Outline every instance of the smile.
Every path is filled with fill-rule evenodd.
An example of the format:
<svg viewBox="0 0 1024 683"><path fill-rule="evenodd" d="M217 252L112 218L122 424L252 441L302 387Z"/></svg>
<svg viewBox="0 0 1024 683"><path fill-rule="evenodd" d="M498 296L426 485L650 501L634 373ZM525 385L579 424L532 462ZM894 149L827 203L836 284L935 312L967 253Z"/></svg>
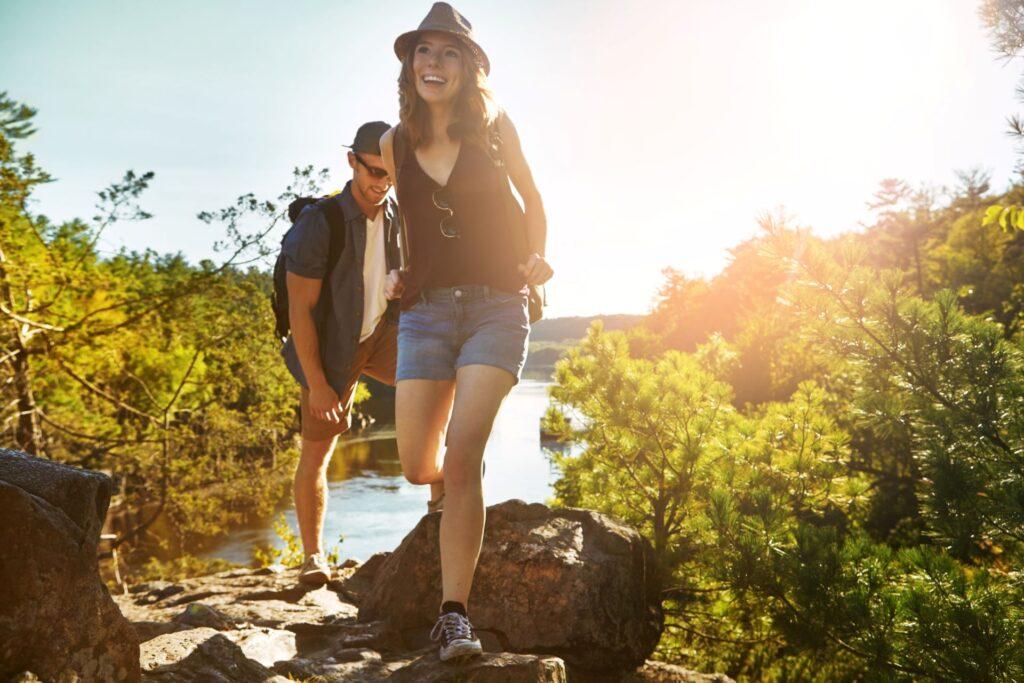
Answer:
<svg viewBox="0 0 1024 683"><path fill-rule="evenodd" d="M447 79L440 76L434 75L426 75L421 78L424 83L431 84L442 84L442 85L447 83Z"/></svg>

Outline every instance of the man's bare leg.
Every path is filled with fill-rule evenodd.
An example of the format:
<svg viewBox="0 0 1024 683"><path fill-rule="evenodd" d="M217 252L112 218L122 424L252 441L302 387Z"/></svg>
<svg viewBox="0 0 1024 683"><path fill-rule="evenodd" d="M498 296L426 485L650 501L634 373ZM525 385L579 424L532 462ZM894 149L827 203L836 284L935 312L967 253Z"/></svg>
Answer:
<svg viewBox="0 0 1024 683"><path fill-rule="evenodd" d="M308 557L316 553L323 553L322 542L324 521L326 510L327 484L327 469L337 438L333 437L327 440L313 441L302 438L300 460L295 474L294 485L294 495L296 514L305 556Z"/></svg>

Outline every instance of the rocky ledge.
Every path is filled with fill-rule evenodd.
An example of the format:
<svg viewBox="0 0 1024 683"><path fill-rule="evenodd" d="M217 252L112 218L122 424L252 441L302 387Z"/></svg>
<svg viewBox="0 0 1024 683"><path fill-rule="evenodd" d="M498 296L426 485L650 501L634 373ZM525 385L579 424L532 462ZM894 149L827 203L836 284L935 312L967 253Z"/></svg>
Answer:
<svg viewBox="0 0 1024 683"><path fill-rule="evenodd" d="M0 681L6 681L28 670L44 681L133 681L139 679L139 649L134 630L116 608L99 576L96 559L99 536L111 495L111 480L107 477L0 447Z"/></svg>
<svg viewBox="0 0 1024 683"><path fill-rule="evenodd" d="M236 570L174 583L162 582L136 585L128 595L114 597L134 626L141 642L142 680L168 682L201 681L306 681L318 683L391 680L400 682L485 681L556 683L564 681L615 680L624 683L667 683L681 681L700 683L725 683L731 680L723 675L702 674L658 662L648 662L634 672L609 676L567 673L564 660L551 655L503 652L487 632L481 633L486 654L471 664L452 665L439 662L435 646L409 647L403 638L382 620L359 623L356 599L346 586L360 568L351 561L336 569L339 578L316 590L297 584L297 571L278 567L256 570Z"/></svg>
<svg viewBox="0 0 1024 683"><path fill-rule="evenodd" d="M350 560L336 569L336 579L318 589L299 585L296 571L283 568L242 569L171 583L143 583L112 599L97 573L97 543L112 487L108 477L0 449L0 644L0 681L212 681L227 683L304 681L515 682L611 681L615 682L728 681L724 676L699 674L648 660L662 633L663 621L649 543L635 531L597 513L510 501L488 508L485 539L468 606L486 653L470 663L441 663L429 635L441 597L438 555L439 513L424 516L394 552L375 555L362 565Z"/></svg>
<svg viewBox="0 0 1024 683"><path fill-rule="evenodd" d="M613 681L617 682L730 681L721 674L702 674L648 660L663 626L648 570L649 549L635 532L593 512L555 509L510 500L488 509L487 532L470 606L486 654L469 664L442 664L428 635L437 604L436 549L439 514L427 515L394 552L376 555L361 566L351 560L336 569L336 578L320 589L298 585L296 570L278 567L256 570L236 570L174 583L153 583L135 586L129 595L114 598L139 635L144 681L333 681L508 682Z"/></svg>

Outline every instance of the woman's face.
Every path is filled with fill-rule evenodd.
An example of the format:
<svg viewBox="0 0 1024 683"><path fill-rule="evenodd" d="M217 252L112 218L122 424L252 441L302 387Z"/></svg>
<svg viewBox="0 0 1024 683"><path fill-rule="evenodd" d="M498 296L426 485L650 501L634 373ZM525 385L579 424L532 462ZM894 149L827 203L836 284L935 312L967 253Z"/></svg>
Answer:
<svg viewBox="0 0 1024 683"><path fill-rule="evenodd" d="M453 100L459 91L464 68L463 63L465 57L456 39L447 34L439 32L424 32L420 37L415 47L412 67L417 94L428 104L437 104Z"/></svg>

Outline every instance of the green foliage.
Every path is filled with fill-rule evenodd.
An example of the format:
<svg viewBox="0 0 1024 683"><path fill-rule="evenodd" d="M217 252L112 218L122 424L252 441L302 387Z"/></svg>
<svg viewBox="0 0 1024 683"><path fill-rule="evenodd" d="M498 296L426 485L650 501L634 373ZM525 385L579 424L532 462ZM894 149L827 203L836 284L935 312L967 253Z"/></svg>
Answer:
<svg viewBox="0 0 1024 683"><path fill-rule="evenodd" d="M860 427L883 436L899 430L912 458L909 474L914 480L922 518L929 536L963 561L992 548L1019 544L1024 537L1024 465L1020 457L1020 444L1024 436L1024 359L1019 341L1006 340L1000 325L964 313L952 292L940 292L929 302L907 293L897 272L879 273L851 262L839 262L818 245L791 261L798 278L791 292L805 316L807 333L851 373L850 397ZM779 234L780 253L792 252L792 235Z"/></svg>
<svg viewBox="0 0 1024 683"><path fill-rule="evenodd" d="M629 522L650 539L658 564L668 628L659 647L661 656L698 668L723 670L733 676L785 680L1015 680L1023 663L1018 641L1024 625L1019 574L1006 572L1000 556L1020 557L1018 550L990 519L1008 526L1015 515L1015 484L982 503L959 504L977 491L952 491L935 462L965 462L960 450L971 445L969 469L990 484L994 475L1008 482L1013 470L993 471L995 450L978 448L989 429L1004 430L989 401L969 389L982 383L1010 396L1004 403L1017 405L1022 376L996 325L963 315L948 294L929 304L909 296L886 299L886 281L816 288L808 270L789 293L800 314L814 318L799 328L809 333L831 332L816 348L844 353L850 399L841 398L810 382L801 383L788 401L768 403L741 413L731 406L728 377L736 351L719 338L689 354L670 350L654 357L639 355L627 333L605 333L598 324L558 365L544 428L576 443L574 452L553 456L561 472L556 503L594 508ZM916 481L927 539L934 543L898 550L871 537L868 526L876 478L861 470L849 434L832 415L847 412L877 429L898 418L911 421L913 452L923 475ZM859 329L855 310L823 308L823 292L859 293L879 307L860 315L871 322L872 336ZM962 415L926 393L931 384L965 402ZM880 413L883 385L906 415ZM897 342L899 361L890 357L872 338ZM963 536L964 527L981 531L980 537ZM805 250L808 265L823 255Z"/></svg>
<svg viewBox="0 0 1024 683"><path fill-rule="evenodd" d="M293 568L301 566L305 559L301 541L289 526L283 512L274 520L273 527L275 534L286 544L283 549L276 548L272 545L257 546L252 549L254 566L265 567L277 564ZM329 564L336 565L340 563L340 547L336 545L329 549L326 556ZM339 543L343 542L344 536L339 537Z"/></svg>
<svg viewBox="0 0 1024 683"><path fill-rule="evenodd" d="M655 362L630 356L628 337L622 333L604 333L596 322L584 340L556 365L557 385L552 388L552 398L564 409L548 415L546 430L587 445L580 456L555 456L558 466L577 475L564 477L573 483L556 487L560 503L604 510L636 526L652 539L660 564L669 568L690 552L690 545L696 541L697 530L688 528L690 507L709 463L722 456L723 436L734 420L729 388L701 366L694 357L671 351ZM558 416L566 410L582 416L582 426L577 430Z"/></svg>
<svg viewBox="0 0 1024 683"><path fill-rule="evenodd" d="M987 209L981 225L988 226L997 223L1005 232L1011 232L1014 230L1024 230L1024 207L1017 205L1011 205L1005 206L998 204L994 204Z"/></svg>
<svg viewBox="0 0 1024 683"><path fill-rule="evenodd" d="M280 360L269 304L270 276L255 266L275 247L265 238L282 223L278 207L296 193L310 194L319 180L310 168L297 170L293 185L274 203L246 195L222 210L201 214L200 219L219 232L220 262L188 263L181 255L131 252L103 255L95 248L105 229L116 222L151 220L139 204L154 174L129 172L98 194L97 214L89 221L74 220L58 225L29 210L32 188L50 179L15 144L31 134L34 111L0 95L0 373L0 437L6 445L79 466L110 471L116 481L116 502L138 511L139 524L123 532L116 544L130 543L161 518L182 538L219 534L249 515L267 514L284 494L297 454L295 446L297 389Z"/></svg>

